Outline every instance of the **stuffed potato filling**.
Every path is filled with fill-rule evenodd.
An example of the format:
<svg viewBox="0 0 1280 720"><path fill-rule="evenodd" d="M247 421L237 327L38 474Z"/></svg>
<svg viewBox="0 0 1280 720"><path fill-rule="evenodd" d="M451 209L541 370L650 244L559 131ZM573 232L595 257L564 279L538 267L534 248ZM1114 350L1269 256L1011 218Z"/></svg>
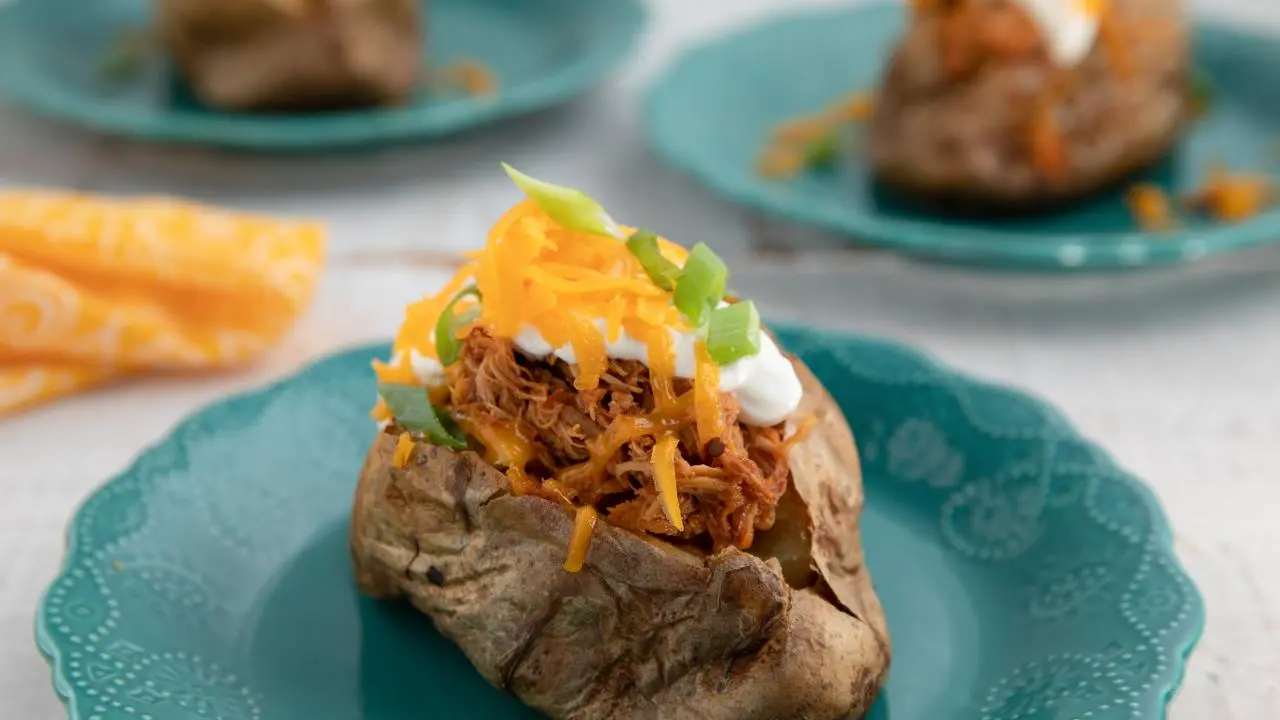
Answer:
<svg viewBox="0 0 1280 720"><path fill-rule="evenodd" d="M731 395L723 394L720 405L725 431L721 436L700 444L690 380L674 380L677 402L659 412L646 364L630 360L610 360L596 388L580 392L575 386L578 367L553 358L533 358L517 350L510 340L496 338L483 329L474 327L464 340L458 362L447 367L448 408L461 427L488 449L494 461L502 460L490 446L517 448L508 462L523 462L516 491L539 496L575 507L592 506L614 526L695 542L712 551L727 547L750 548L756 531L772 528L777 502L788 488L788 451L799 433L785 437L784 424L760 427L738 423L738 407ZM667 516L657 478L667 462L674 473L684 528L677 528ZM660 435L675 437L671 457L654 459Z"/></svg>
<svg viewBox="0 0 1280 720"><path fill-rule="evenodd" d="M592 199L578 191L545 183L507 169L530 198L509 210L492 229L486 243L441 291L410 305L387 363L375 362L380 398L371 415L398 435L395 468L404 470L421 440L456 451L476 451L507 477L512 494L550 499L574 514L574 533L564 566L573 573L582 567L596 520L714 552L729 548L750 549L758 532L772 529L790 478L789 450L804 432L804 419L794 416L804 394L794 366L762 326L754 303L728 291L729 269L704 242L686 250L646 230L621 227Z"/></svg>

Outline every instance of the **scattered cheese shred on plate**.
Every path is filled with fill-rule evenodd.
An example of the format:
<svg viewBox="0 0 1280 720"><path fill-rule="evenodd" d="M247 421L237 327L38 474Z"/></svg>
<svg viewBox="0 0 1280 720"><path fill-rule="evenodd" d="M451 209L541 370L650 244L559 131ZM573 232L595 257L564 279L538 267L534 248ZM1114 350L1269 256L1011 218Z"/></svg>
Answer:
<svg viewBox="0 0 1280 720"><path fill-rule="evenodd" d="M1169 196L1159 187L1151 183L1140 183L1131 187L1126 194L1126 201L1132 214L1140 227L1148 231L1166 231L1176 226L1178 221Z"/></svg>

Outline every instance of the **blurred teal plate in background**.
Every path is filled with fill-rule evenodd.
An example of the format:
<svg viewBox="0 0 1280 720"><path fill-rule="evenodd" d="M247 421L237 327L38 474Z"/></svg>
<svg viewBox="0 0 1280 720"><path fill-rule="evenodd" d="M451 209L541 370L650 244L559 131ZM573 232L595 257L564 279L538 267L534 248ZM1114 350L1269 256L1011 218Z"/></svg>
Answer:
<svg viewBox="0 0 1280 720"><path fill-rule="evenodd" d="M372 720L537 717L514 699L489 686L427 620L404 606L358 597L347 548L348 515L358 472L375 428L366 414L375 390L369 359L387 355L381 345L333 356L266 390L223 401L193 416L87 500L69 527L69 547L64 567L40 604L36 635L73 720L220 718L224 720ZM1051 407L1013 390L968 379L901 345L783 325L778 338L809 364L841 404L859 440L868 492L863 531L870 567L890 622L895 658L892 677L872 717L878 720L1020 720L1087 717L1102 720L1161 717L1205 621L1200 595L1173 555L1171 532L1153 494L1080 436Z"/></svg>
<svg viewBox="0 0 1280 720"><path fill-rule="evenodd" d="M948 262L1052 270L1126 269L1196 260L1219 253L1280 240L1280 211L1270 211L1239 225L1193 220L1172 233L1139 232L1124 204L1122 188L1057 214L1018 219L972 220L949 218L921 211L875 186L855 153L831 170L811 172L791 181L769 181L756 176L754 163L771 127L788 118L815 112L839 97L860 90L873 90L906 19L903 4L869 5L780 17L728 37L715 39L679 58L649 89L645 104L647 129L653 146L665 159L732 200L777 215L840 232L856 240ZM1210 162L1221 160L1234 170L1276 173L1280 168L1280 87L1273 78L1280 65L1280 39L1253 36L1210 25L1198 25L1195 34L1195 64L1213 93L1209 115L1195 123L1173 154L1142 177L1178 194L1199 186Z"/></svg>
<svg viewBox="0 0 1280 720"><path fill-rule="evenodd" d="M501 87L495 97L430 97L425 91L411 104L401 107L312 114L255 115L214 111L198 105L162 57L149 60L136 76L112 81L103 76L104 61L121 35L147 25L150 3L145 0L12 0L0 3L0 95L46 116L60 118L108 133L165 141L198 143L266 150L308 150L434 137L558 104L588 90L629 54L646 23L641 0L430 0L426 15L430 61L443 63L466 57L480 61L494 70Z"/></svg>

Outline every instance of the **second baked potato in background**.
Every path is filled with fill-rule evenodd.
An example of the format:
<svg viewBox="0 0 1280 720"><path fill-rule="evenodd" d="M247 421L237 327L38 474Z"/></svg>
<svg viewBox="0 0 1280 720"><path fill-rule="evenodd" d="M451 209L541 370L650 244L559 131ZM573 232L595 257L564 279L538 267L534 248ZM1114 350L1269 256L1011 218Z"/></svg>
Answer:
<svg viewBox="0 0 1280 720"><path fill-rule="evenodd" d="M300 111L397 104L407 99L420 84L424 23L419 0L157 0L158 34L201 103L224 110L277 110Z"/></svg>
<svg viewBox="0 0 1280 720"><path fill-rule="evenodd" d="M1116 0L1094 4L1063 0L964 0L927 4L921 1L893 55L880 89L865 153L879 180L909 195L945 206L1015 211L1054 206L1084 197L1156 162L1174 145L1189 115L1187 23L1179 0Z"/></svg>

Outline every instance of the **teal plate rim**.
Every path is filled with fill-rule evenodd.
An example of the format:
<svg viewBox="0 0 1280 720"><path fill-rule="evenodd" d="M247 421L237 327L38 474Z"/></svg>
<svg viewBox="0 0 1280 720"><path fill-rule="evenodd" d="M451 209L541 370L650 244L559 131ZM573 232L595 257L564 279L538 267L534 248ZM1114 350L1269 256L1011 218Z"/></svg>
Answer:
<svg viewBox="0 0 1280 720"><path fill-rule="evenodd" d="M1167 717L1167 707L1184 679L1187 661L1203 635L1206 619L1202 593L1176 556L1173 531L1155 494L1146 484L1121 469L1110 456L1095 443L1082 437L1056 408L1038 396L997 383L985 381L949 367L930 354L890 340L814 328L793 322L776 322L771 324L781 335L793 338L794 351L799 353L818 336L845 342L854 341L915 365L914 379L898 381L904 384L926 383L956 393L971 396L983 391L1009 396L1034 411L1043 427L1054 430L1058 438L1077 442L1097 466L1139 501L1150 527L1143 530L1153 559L1159 561L1186 592L1184 611L1191 621L1180 623L1181 632L1165 637L1161 645L1167 653L1161 658L1171 671L1157 687L1160 706L1140 708L1133 693L1132 713L1151 713L1160 718ZM54 691L68 711L69 720L87 720L77 706L62 648L48 628L48 608L56 590L86 553L78 540L87 509L136 476L145 475L152 456L164 454L164 447L197 429L225 407L270 398L297 384L354 361L385 354L387 342L356 345L330 354L303 365L293 373L258 389L232 394L189 415L164 436L141 451L127 468L90 493L75 511L66 529L66 548L62 566L42 596L36 611L34 627L36 645L50 666ZM1132 531L1117 522L1116 532Z"/></svg>
<svg viewBox="0 0 1280 720"><path fill-rule="evenodd" d="M0 73L0 99L45 118L64 122L101 133L143 140L259 151L301 151L346 148L438 138L559 105L588 91L629 58L647 27L649 13L641 0L589 0L611 10L603 32L593 36L590 49L562 70L516 86L501 88L495 97L437 104L428 109L415 105L318 115L273 117L231 113L202 115L152 115L127 107L112 107Z"/></svg>
<svg viewBox="0 0 1280 720"><path fill-rule="evenodd" d="M727 49L753 42L786 29L865 16L870 24L884 23L904 12L900 5L874 0L854 6L792 11L759 20L697 44L665 63L642 93L642 115L649 145L662 160L727 200L780 218L810 225L848 237L852 241L936 262L1010 269L1065 272L1134 271L1201 260L1258 246L1280 243L1280 208L1272 209L1244 222L1197 227L1174 237L1153 238L1153 234L1137 230L1103 233L1109 240L1106 244L1092 243L1089 233L1051 235L1052 240L1036 239L1036 232L994 230L932 222L879 217L867 212L852 213L827 201L798 202L776 190L776 184L736 168L722 169L694 159L698 153L689 151L689 141L656 120L677 95L678 81L693 68L713 61ZM1200 18L1192 18L1197 42L1209 42L1223 48L1237 41L1280 48L1280 37L1248 31Z"/></svg>

